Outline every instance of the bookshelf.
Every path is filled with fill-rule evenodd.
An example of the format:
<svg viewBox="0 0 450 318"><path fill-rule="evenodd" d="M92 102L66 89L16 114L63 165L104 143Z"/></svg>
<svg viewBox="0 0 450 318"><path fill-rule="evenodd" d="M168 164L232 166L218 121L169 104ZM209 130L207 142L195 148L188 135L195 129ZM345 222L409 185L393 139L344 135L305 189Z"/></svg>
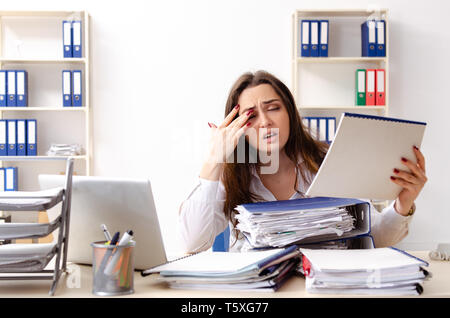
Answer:
<svg viewBox="0 0 450 318"><path fill-rule="evenodd" d="M389 39L387 9L373 10L322 10L296 10L292 16L292 91L301 116L334 117L338 120L343 112L352 112L382 116L389 115ZM386 91L385 95L386 101L385 106L355 106L355 69L385 69L385 85ZM329 30L328 57L302 57L300 51L301 35L300 28L302 19L329 20ZM386 23L386 57L361 57L361 24L369 18L385 19Z"/></svg>
<svg viewBox="0 0 450 318"><path fill-rule="evenodd" d="M381 116L387 116L389 112L389 26L387 9L364 10L352 9L347 10L343 9L331 10L327 9L319 10L296 10L292 15L292 85L291 89L301 116L322 117L336 117L336 127L343 112L349 112ZM356 93L355 82L355 73L357 69L385 69L385 106L355 106ZM301 40L301 20L329 20L328 57L302 57L300 48ZM386 57L361 57L361 24L370 18L386 20L385 33ZM376 209L380 211L388 205L390 201L372 201Z"/></svg>
<svg viewBox="0 0 450 318"><path fill-rule="evenodd" d="M37 177L38 173L59 173L65 169L60 161L39 160L43 158L52 159L45 155L52 143L76 143L82 145L83 154L74 157L75 161L74 174L83 175L91 175L92 145L90 103L90 93L89 14L85 11L0 11L0 69L25 69L28 73L28 107L0 107L0 119L37 119L37 138L38 156L0 157L0 165L19 166L19 189L25 191L38 189ZM82 69L82 83L83 107L62 107L62 71L66 69L73 70ZM63 58L63 35L62 20L82 20L82 47L83 53L81 58Z"/></svg>
<svg viewBox="0 0 450 318"><path fill-rule="evenodd" d="M0 119L37 119L37 156L0 156L0 167L18 166L18 188L22 191L33 191L39 189L38 174L60 174L65 172L65 162L58 159L62 157L48 156L46 154L52 144L80 144L83 152L79 155L74 156L74 175L92 175L91 162L93 158L90 86L90 36L89 15L87 11L0 11L0 70L26 70L28 74L28 107L0 107ZM62 70L82 70L82 107L63 107L62 88ZM82 58L63 58L63 20L80 20L82 25ZM24 222L46 221L47 217L43 212L35 213L17 214L15 221Z"/></svg>

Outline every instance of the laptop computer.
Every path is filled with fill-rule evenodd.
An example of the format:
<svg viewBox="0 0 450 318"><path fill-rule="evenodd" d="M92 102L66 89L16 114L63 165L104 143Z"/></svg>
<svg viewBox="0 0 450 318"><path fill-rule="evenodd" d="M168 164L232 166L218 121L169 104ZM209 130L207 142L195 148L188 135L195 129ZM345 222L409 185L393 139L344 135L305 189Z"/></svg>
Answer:
<svg viewBox="0 0 450 318"><path fill-rule="evenodd" d="M121 236L128 230L133 230L133 238L136 243L134 251L134 259L135 269L140 270L165 263L167 260L159 223L152 193L151 185L149 179L129 179L92 176L73 176L69 234L68 254L67 261L82 264L92 264L93 252L90 243L107 240L100 225L105 223L112 237L118 230ZM65 176L43 174L38 177L41 190L60 186L64 186ZM60 214L61 204L47 211L51 222ZM52 233L55 241L57 237L57 230Z"/></svg>

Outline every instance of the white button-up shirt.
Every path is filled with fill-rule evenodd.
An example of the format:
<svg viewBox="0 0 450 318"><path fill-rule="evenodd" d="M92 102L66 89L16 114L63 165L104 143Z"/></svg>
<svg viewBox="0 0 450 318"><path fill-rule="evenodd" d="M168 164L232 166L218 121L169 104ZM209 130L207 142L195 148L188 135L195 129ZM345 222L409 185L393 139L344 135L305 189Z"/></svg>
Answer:
<svg viewBox="0 0 450 318"><path fill-rule="evenodd" d="M224 186L221 181L212 181L200 178L198 184L185 201L181 205L179 213L179 227L182 243L186 252L191 253L197 252L209 249L213 244L216 236L225 230L227 226L230 226L230 251L242 251L252 248L241 233L236 241L233 225L227 220L223 211L226 194ZM391 204L380 212L376 210L372 203L370 203L371 217L371 233L376 247L392 246L401 241L408 233L408 229L412 216L402 216L394 210L394 200ZM264 186L255 169L253 167L250 187L250 191L268 201L272 201L276 200L275 196ZM302 178L300 172L298 172L298 186L297 190L290 199L296 199L304 197L301 193L305 193L309 186ZM313 175L307 172L306 175L309 180L313 180Z"/></svg>

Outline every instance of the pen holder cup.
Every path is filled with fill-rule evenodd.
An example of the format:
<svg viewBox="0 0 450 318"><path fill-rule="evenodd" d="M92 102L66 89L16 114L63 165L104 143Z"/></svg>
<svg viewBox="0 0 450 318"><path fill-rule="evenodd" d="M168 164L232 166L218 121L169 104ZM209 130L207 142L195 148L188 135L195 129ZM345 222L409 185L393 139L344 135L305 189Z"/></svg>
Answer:
<svg viewBox="0 0 450 318"><path fill-rule="evenodd" d="M106 245L106 241L90 243L93 249L93 288L92 290L93 294L101 296L108 296L125 295L134 293L134 256L133 254L135 243L134 241L130 241L127 246L116 246Z"/></svg>

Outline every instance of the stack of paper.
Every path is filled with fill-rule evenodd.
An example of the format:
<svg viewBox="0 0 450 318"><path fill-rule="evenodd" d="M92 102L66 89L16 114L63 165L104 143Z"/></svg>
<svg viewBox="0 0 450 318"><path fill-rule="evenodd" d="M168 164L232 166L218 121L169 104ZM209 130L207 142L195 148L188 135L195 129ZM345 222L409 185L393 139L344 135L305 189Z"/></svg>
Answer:
<svg viewBox="0 0 450 318"><path fill-rule="evenodd" d="M383 248L352 250L314 250L301 248L300 250L303 255L303 268L306 278L306 290L311 293L374 295L417 295L423 292L422 282L431 275L422 266L428 266L428 263L405 252L394 248Z"/></svg>
<svg viewBox="0 0 450 318"><path fill-rule="evenodd" d="M49 262L54 256L57 250L57 247L55 243L47 243L43 244L8 244L0 246L0 273L7 272L34 272L43 270Z"/></svg>
<svg viewBox="0 0 450 318"><path fill-rule="evenodd" d="M47 153L48 156L66 156L81 155L81 146L78 144L51 144L51 146Z"/></svg>
<svg viewBox="0 0 450 318"><path fill-rule="evenodd" d="M263 292L270 291L275 291L290 277L296 272L300 261L300 253L296 245L285 249L274 249L262 251L236 253L214 252L204 252L152 268L147 270L142 273L144 276L152 273L160 273L160 280L169 284L170 288L193 289L224 290L259 291Z"/></svg>
<svg viewBox="0 0 450 318"><path fill-rule="evenodd" d="M235 209L240 213L236 214L236 218L239 222L237 227L244 235L253 247L282 247L312 237L333 234L338 238L344 233L354 229L355 218L351 215L346 207L328 207L306 208L296 204L299 200L291 200L289 201L278 201L279 204L270 206L258 203L241 205Z"/></svg>

